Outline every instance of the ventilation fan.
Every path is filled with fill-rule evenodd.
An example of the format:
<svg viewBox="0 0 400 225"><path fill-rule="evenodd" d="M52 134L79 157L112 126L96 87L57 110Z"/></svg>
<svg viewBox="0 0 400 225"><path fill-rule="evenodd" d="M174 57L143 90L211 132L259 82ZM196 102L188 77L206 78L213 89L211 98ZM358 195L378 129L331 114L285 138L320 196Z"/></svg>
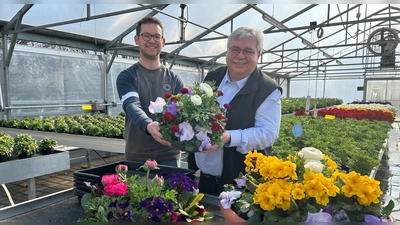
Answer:
<svg viewBox="0 0 400 225"><path fill-rule="evenodd" d="M394 52L397 46L399 41L398 32L397 30L389 28L379 28L371 33L368 38L367 41L367 47L370 52L374 54L379 56L383 56L388 55Z"/></svg>

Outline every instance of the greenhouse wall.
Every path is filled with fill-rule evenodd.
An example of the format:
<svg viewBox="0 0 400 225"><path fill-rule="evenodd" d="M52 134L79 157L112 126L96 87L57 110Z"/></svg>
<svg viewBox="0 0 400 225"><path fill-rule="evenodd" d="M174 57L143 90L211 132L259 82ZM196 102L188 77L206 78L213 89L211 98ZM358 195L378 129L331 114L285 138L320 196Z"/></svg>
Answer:
<svg viewBox="0 0 400 225"><path fill-rule="evenodd" d="M80 114L89 112L82 110L82 105L86 105L96 101L102 103L107 99L107 103L115 103L116 107L109 106L108 111L109 114L115 116L122 111L121 103L118 96L115 84L116 78L120 72L138 61L132 60L116 58L107 76L107 92L104 94L105 86L105 55L93 55L26 46L16 46L9 67L9 88L8 92L9 106L11 109L11 118L15 117L18 118L37 116L49 116L69 114ZM175 65L171 69L180 76L186 85L190 85L201 80L201 73L197 68L183 67ZM1 70L1 85L3 102L6 102L7 95L3 70ZM1 118L5 118L5 113L1 112ZM2 59L1 52L0 59Z"/></svg>
<svg viewBox="0 0 400 225"><path fill-rule="evenodd" d="M335 98L342 99L344 103L347 103L355 101L359 101L363 100L363 91L358 91L357 87L364 85L364 79L346 79L344 76L343 79L327 80L326 81L322 80L292 80L291 83L290 93L290 97L302 97L311 96L311 98Z"/></svg>

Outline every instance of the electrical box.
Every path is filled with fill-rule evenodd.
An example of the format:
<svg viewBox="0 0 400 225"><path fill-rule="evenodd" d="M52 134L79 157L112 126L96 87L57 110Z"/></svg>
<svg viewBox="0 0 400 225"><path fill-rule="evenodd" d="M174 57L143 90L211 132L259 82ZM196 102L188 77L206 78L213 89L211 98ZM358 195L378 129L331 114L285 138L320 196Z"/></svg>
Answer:
<svg viewBox="0 0 400 225"><path fill-rule="evenodd" d="M101 111L105 110L105 108L102 102L93 101L95 102L91 102L92 106L92 109L90 110L95 111Z"/></svg>

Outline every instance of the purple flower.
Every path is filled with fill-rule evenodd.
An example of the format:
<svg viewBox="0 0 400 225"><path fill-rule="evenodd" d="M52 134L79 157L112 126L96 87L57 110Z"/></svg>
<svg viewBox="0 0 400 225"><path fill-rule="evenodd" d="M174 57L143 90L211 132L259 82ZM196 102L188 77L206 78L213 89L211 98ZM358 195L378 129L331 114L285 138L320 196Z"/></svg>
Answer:
<svg viewBox="0 0 400 225"><path fill-rule="evenodd" d="M167 212L167 208L165 207L164 202L154 201L153 204L148 207L148 211L151 215L153 217L158 217L166 213Z"/></svg>
<svg viewBox="0 0 400 225"><path fill-rule="evenodd" d="M107 219L109 220L115 217L114 216L114 215L112 211L110 211L107 215Z"/></svg>
<svg viewBox="0 0 400 225"><path fill-rule="evenodd" d="M129 201L125 201L125 202L118 205L119 208L124 209L128 207L130 203Z"/></svg>
<svg viewBox="0 0 400 225"><path fill-rule="evenodd" d="M245 186L246 184L246 177L242 177L244 178L239 178L235 179L235 181L238 187L241 188Z"/></svg>
<svg viewBox="0 0 400 225"><path fill-rule="evenodd" d="M376 217L372 215L366 214L365 217L365 222L390 222L390 219L385 219Z"/></svg>
<svg viewBox="0 0 400 225"><path fill-rule="evenodd" d="M178 189L182 190L183 191L193 191L193 189L198 189L197 182L191 179L191 178L184 174L180 173L162 173L158 175L162 176L165 180L168 180L170 186L173 187L178 191Z"/></svg>
<svg viewBox="0 0 400 225"><path fill-rule="evenodd" d="M241 195L241 192L239 191L229 191L225 192L225 191L220 193L219 198L221 198L220 202L221 206L225 209L227 209L231 208L232 203L233 205L234 200L238 199Z"/></svg>
<svg viewBox="0 0 400 225"><path fill-rule="evenodd" d="M116 207L116 205L118 201L119 200L116 200L112 202L109 204L109 207Z"/></svg>
<svg viewBox="0 0 400 225"><path fill-rule="evenodd" d="M194 136L194 132L192 127L189 123L185 122L183 122L179 124L179 132L177 132L176 131L175 136L180 138L180 141L187 141L191 140Z"/></svg>
<svg viewBox="0 0 400 225"><path fill-rule="evenodd" d="M201 126L197 125L195 128L195 129L198 133L196 135L197 139L201 141L206 139L209 136L206 134L212 134L212 131L211 130L207 130Z"/></svg>
<svg viewBox="0 0 400 225"><path fill-rule="evenodd" d="M192 89L188 88L188 93L186 94L191 95L192 95L193 91Z"/></svg>
<svg viewBox="0 0 400 225"><path fill-rule="evenodd" d="M147 198L139 203L139 207L143 208L147 208L151 203L154 197L151 197Z"/></svg>
<svg viewBox="0 0 400 225"><path fill-rule="evenodd" d="M130 221L131 216L133 212L131 211L133 210L127 210L123 212L121 216L121 219L125 221Z"/></svg>
<svg viewBox="0 0 400 225"><path fill-rule="evenodd" d="M207 130L202 127L197 125L195 128L196 132L197 130L198 132L196 135L197 139L201 141L203 141L202 142L198 149L200 150L198 151L202 151L203 149L207 149L211 147L211 141L209 137L208 138L208 134L211 134L212 132L211 130Z"/></svg>
<svg viewBox="0 0 400 225"><path fill-rule="evenodd" d="M348 216L342 208L339 212L339 214L334 215L334 220L337 221L342 221L348 218Z"/></svg>
<svg viewBox="0 0 400 225"><path fill-rule="evenodd" d="M332 216L330 214L326 212L322 212L322 208L319 212L315 213L309 213L308 211L308 216L305 222L332 222Z"/></svg>
<svg viewBox="0 0 400 225"><path fill-rule="evenodd" d="M202 140L202 142L198 149L200 150L198 151L202 151L204 149L209 149L212 145L211 146L211 141L209 137L206 138L208 139Z"/></svg>
<svg viewBox="0 0 400 225"><path fill-rule="evenodd" d="M175 116L177 116L177 111L178 107L176 103L175 102L171 102L171 104L167 106L167 112L169 112Z"/></svg>

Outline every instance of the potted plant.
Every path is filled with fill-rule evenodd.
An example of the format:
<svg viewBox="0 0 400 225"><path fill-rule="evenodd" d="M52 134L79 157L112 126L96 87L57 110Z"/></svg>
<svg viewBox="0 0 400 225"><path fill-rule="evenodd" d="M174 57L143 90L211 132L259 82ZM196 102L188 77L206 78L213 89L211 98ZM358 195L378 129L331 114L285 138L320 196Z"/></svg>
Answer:
<svg viewBox="0 0 400 225"><path fill-rule="evenodd" d="M57 145L57 141L51 138L47 137L45 137L39 142L38 149L42 154L43 155L53 154L54 153L54 149Z"/></svg>
<svg viewBox="0 0 400 225"><path fill-rule="evenodd" d="M394 201L390 200L385 207L382 201L382 192L380 188L380 182L366 175L362 175L354 171L348 173L339 170L335 162L316 148L306 147L294 155L290 155L285 159L281 159L274 156L266 156L255 151L247 154L244 162L246 166L246 174L240 174L235 180L236 184L227 184L224 192L220 193L221 213L228 222L294 222L386 222L392 221L391 213L395 205Z"/></svg>
<svg viewBox="0 0 400 225"><path fill-rule="evenodd" d="M17 157L20 158L20 159L30 157L35 154L38 150L38 145L36 141L31 135L27 134L17 134L14 138L14 142L13 155L19 156Z"/></svg>
<svg viewBox="0 0 400 225"><path fill-rule="evenodd" d="M8 160L8 159L11 155L13 150L14 142L13 138L9 134L4 132L0 132L0 162L3 162Z"/></svg>
<svg viewBox="0 0 400 225"><path fill-rule="evenodd" d="M91 182L85 184L91 187L91 193L87 193L81 197L81 204L85 210L85 218L78 219L78 222L184 222L210 222L214 214L206 210L204 206L199 203L205 195L200 193L197 187L197 182L191 179L186 175L182 173L176 173L166 172L158 173L152 178L149 177L152 170L160 169L156 161L149 159L141 166L135 170L143 169L146 172L144 176L137 174L128 175L128 166L124 164L118 164L115 168L115 173L109 173L101 175Z"/></svg>

